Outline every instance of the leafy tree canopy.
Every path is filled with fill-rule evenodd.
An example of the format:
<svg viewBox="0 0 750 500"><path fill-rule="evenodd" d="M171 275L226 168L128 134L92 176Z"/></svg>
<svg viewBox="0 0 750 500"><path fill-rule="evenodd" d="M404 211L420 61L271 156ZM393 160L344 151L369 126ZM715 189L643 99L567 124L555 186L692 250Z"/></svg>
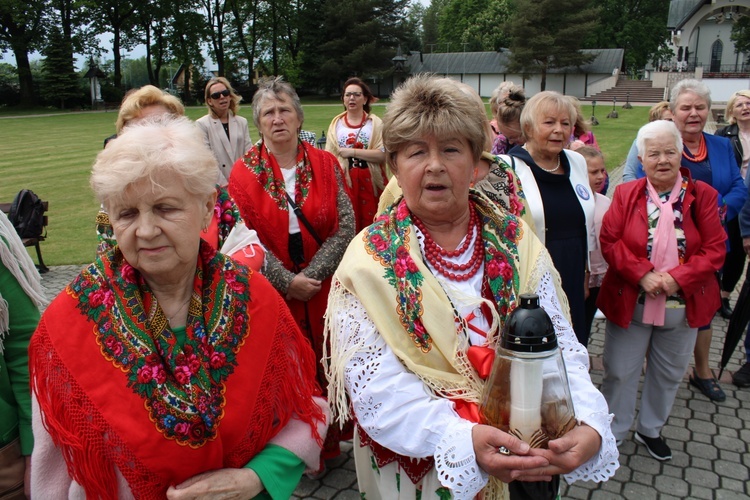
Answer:
<svg viewBox="0 0 750 500"><path fill-rule="evenodd" d="M581 65L591 61L591 56L580 52L585 34L597 28L598 24L599 8L589 7L589 0L515 0L512 5L513 14L504 26L509 36L509 48L512 52L509 67L510 71L519 71L525 74L532 72L541 72L541 90L546 88L546 75L549 69Z"/></svg>
<svg viewBox="0 0 750 500"><path fill-rule="evenodd" d="M587 34L584 46L590 48L624 48L624 69L633 70L641 69L651 60L663 58L666 49L668 34L666 27L670 3L663 0L597 0L597 4L601 6L600 13L599 26Z"/></svg>
<svg viewBox="0 0 750 500"><path fill-rule="evenodd" d="M730 37L734 44L736 53L750 53L750 16L744 16L735 22Z"/></svg>

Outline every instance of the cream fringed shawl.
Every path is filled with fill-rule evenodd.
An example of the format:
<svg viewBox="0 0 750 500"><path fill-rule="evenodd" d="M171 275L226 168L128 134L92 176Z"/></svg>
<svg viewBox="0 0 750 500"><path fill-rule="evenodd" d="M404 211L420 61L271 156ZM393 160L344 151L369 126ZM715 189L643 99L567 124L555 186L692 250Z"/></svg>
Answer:
<svg viewBox="0 0 750 500"><path fill-rule="evenodd" d="M0 213L0 260L18 282L24 291L35 304L39 307L43 306L46 302L39 275L32 261L24 247L14 228L5 214ZM7 301L0 295L0 353L3 353L3 340L9 329L9 314Z"/></svg>
<svg viewBox="0 0 750 500"><path fill-rule="evenodd" d="M346 323L335 321L336 315L342 313L341 307L345 294L350 293L358 298L385 341L407 368L418 376L435 396L479 403L484 384L467 359L468 339L466 322L458 314L443 289L424 263L406 204L402 201L357 236L349 246L335 275L329 297L326 319L326 330L330 343L330 353L324 355L329 383L329 399L334 415L342 422L351 417L345 389L345 369L359 347L356 342L346 343L355 332L344 331ZM563 311L569 317L568 308L558 275L545 248L521 220L500 210L482 194L472 191L471 196L480 215L485 251L485 283L494 297L498 307L489 307L493 315L492 328L488 335L488 345L494 347L507 315L514 307L519 293L535 292L545 271L552 274Z"/></svg>

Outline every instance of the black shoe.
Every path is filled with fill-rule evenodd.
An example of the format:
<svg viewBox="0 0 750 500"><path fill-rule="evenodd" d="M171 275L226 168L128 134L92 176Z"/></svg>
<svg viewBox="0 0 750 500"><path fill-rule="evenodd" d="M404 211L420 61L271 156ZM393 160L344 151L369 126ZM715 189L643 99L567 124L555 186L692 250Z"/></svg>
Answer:
<svg viewBox="0 0 750 500"><path fill-rule="evenodd" d="M635 434L635 441L645 446L652 457L660 461L670 460L672 457L672 451L661 437L651 438L644 436L637 432Z"/></svg>
<svg viewBox="0 0 750 500"><path fill-rule="evenodd" d="M697 377L697 372L693 368L693 373L689 377L689 384L697 388L709 399L716 402L725 402L726 396L715 378L704 379Z"/></svg>
<svg viewBox="0 0 750 500"><path fill-rule="evenodd" d="M722 298L721 301L721 307L719 308L719 312L721 316L725 319L730 319L733 311L732 310L729 303L729 298Z"/></svg>
<svg viewBox="0 0 750 500"><path fill-rule="evenodd" d="M740 369L733 374L732 379L733 384L738 387L743 388L750 387L750 362L746 362Z"/></svg>

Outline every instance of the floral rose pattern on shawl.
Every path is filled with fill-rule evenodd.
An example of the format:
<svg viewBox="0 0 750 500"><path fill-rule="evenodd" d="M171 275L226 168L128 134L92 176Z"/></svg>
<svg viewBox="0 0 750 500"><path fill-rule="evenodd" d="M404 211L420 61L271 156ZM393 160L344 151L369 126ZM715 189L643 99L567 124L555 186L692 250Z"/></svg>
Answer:
<svg viewBox="0 0 750 500"><path fill-rule="evenodd" d="M243 223L240 213L238 208L231 198L229 194L226 186L217 188L217 200L214 209L216 217L218 221L218 232L219 240L217 248L221 249L230 233L237 223Z"/></svg>
<svg viewBox="0 0 750 500"><path fill-rule="evenodd" d="M266 146L262 143L257 147L252 147L242 159L248 169L256 175L259 183L281 210L288 210L283 177L275 161L269 154ZM295 204L302 207L311 187L312 179L312 169L309 158L305 153L304 148L300 144L296 160L297 166L295 176ZM275 175L268 175L271 171Z"/></svg>
<svg viewBox="0 0 750 500"><path fill-rule="evenodd" d="M247 276L233 260L216 258L217 253L203 241L200 248L207 266L197 269L189 307L185 344L180 347L163 313L145 282L134 268L124 261L118 249L104 254L72 283L68 290L78 301L78 309L96 324L94 334L103 356L126 374L129 388L142 398L150 419L162 435L183 445L198 447L215 438L225 408L224 383L236 366L236 356L247 335L247 303L249 299L249 285ZM111 289L104 277L108 272L116 277ZM201 310L206 304L214 304L213 309Z"/></svg>
<svg viewBox="0 0 750 500"><path fill-rule="evenodd" d="M421 319L423 312L421 287L425 279L409 251L409 233L412 222L410 212L403 198L391 211L383 214L364 233L365 250L384 268L383 278L398 291L396 309L402 326L423 353L430 352L432 340ZM519 288L519 275L515 271L519 261L517 245L523 234L516 216L507 213L500 219L482 203L474 203L479 200L472 194L471 207L480 215L482 242L485 249L483 286L496 304L502 326L516 301L516 292Z"/></svg>

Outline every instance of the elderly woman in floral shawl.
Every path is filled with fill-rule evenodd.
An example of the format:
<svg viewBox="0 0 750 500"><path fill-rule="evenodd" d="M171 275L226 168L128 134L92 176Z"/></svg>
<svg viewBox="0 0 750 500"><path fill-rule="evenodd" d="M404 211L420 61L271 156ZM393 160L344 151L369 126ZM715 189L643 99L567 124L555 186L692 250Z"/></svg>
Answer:
<svg viewBox="0 0 750 500"><path fill-rule="evenodd" d="M394 93L384 119L384 144L404 195L352 241L333 279L327 319L329 399L340 421L353 414L357 424L354 447L359 486L366 498L472 498L481 492L485 498L546 498L558 491L552 477L563 473L569 482L578 479L604 481L613 475L619 464L605 400L589 381L587 350L578 343L570 325L565 299L548 253L521 219L500 209L483 195L470 189L483 146L485 117L468 96L449 83L426 75L409 79ZM549 449L533 449L516 438L493 427L478 424L478 406L487 370L481 360L493 349L505 320L522 292L537 292L546 311L553 319L567 367L578 425L563 436L549 442ZM523 484L537 485L528 492Z"/></svg>
<svg viewBox="0 0 750 500"><path fill-rule="evenodd" d="M109 214L118 244L84 269L45 311L29 348L31 379L35 397L32 422L36 447L32 455L32 495L36 498L141 498L146 499L251 498L261 494L288 499L305 469L317 470L324 433L325 407L315 380L316 361L311 347L299 330L283 300L263 276L224 255L200 238L201 230L210 224L216 201L216 162L194 125L184 118L160 117L131 125L96 158L91 179L92 187Z"/></svg>

